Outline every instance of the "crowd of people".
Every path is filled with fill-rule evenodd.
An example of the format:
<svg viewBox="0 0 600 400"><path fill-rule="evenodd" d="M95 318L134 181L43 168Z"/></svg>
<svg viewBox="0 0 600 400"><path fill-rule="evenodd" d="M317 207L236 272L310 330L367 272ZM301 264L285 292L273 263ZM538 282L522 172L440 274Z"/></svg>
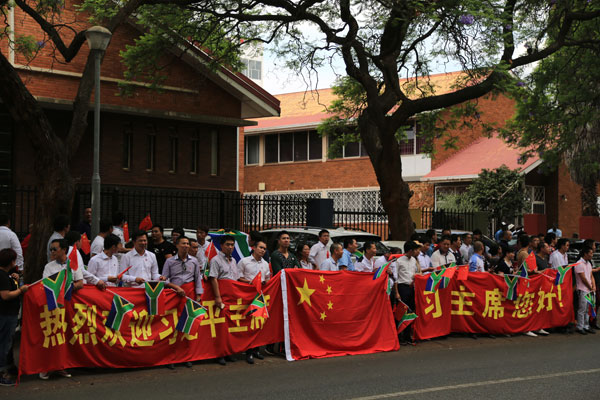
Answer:
<svg viewBox="0 0 600 400"><path fill-rule="evenodd" d="M99 233L91 242L89 254L85 254L81 249L82 232L90 236L91 209L87 208L77 231L71 229L68 216L58 216L54 221L53 232L47 242L47 263L43 270L43 277L48 277L66 268L71 252L75 251L79 265L88 266L74 271L74 291L82 288L84 284L95 285L99 290L118 285L141 287L148 281L164 281L166 286L182 296L186 295L181 285L194 281L195 297L199 302L203 291L203 278L211 286L217 307L225 308L219 286L219 281L225 279L251 283L259 273L264 284L282 269L295 268L329 271L345 270L372 273L386 264L391 293L392 306L402 301L410 310L415 310L414 280L416 275L428 274L448 264L469 265L469 271L499 274L515 274L530 254L535 253L538 273L547 268L558 268L568 264L569 240L557 237L555 232L534 236L521 232L514 247L511 243L511 231L506 227L495 234L498 243L491 248L484 244L482 232L477 230L459 235L446 228L439 237L434 229L422 234L414 234L401 248L392 248L383 255L377 256L376 242L365 241L360 249L355 238L347 238L341 243L332 243L327 229L319 231L317 244L299 243L293 253L290 248L290 234L281 230L277 236L276 249L270 254L265 239L256 231L250 232L247 238L252 254L236 262L234 256L235 238L225 235L220 240L218 254L207 261L209 227L200 225L192 237L188 237L182 228L173 228L170 240L165 239L162 225L154 224L149 233L137 229L126 243L124 233L125 215L116 212L112 220L100 221ZM14 363L12 356L12 338L18 323L20 296L28 290L28 285L19 285L24 265L22 245L10 228L8 216L0 216L0 357L1 385L13 385ZM584 295L597 290L596 282L600 269L593 266L592 257L596 245L593 240L586 240L574 269L576 289L578 294L577 331L582 334L595 333L589 322ZM249 365L264 357L259 348L249 348L244 354ZM278 343L266 347L263 352L272 356L281 350ZM409 328L400 335L401 343L412 342L411 334ZM222 365L234 360L232 355L215 360ZM53 372L65 377L71 376L67 370ZM38 374L41 379L49 379L50 371ZM526 335L549 334L544 329Z"/></svg>

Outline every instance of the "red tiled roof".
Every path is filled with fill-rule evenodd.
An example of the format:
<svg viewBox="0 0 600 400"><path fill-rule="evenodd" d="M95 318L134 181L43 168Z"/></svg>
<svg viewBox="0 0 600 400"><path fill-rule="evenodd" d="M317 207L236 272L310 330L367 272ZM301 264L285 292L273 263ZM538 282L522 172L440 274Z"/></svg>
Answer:
<svg viewBox="0 0 600 400"><path fill-rule="evenodd" d="M326 118L333 115L327 112L327 107L338 97L333 94L333 89L329 88L313 91L288 93L274 95L280 102L280 106L281 112L279 117L271 117L256 119L259 125L245 128L245 132L249 133L278 128L284 129L290 129L296 126L300 126L307 125L311 126L317 124ZM463 72L454 72L430 75L428 82L435 94L441 94L451 92L457 80L463 76ZM414 90L415 78L401 79L401 84L410 97L418 97L418 93ZM420 78L421 84L424 88L426 82L424 78Z"/></svg>
<svg viewBox="0 0 600 400"><path fill-rule="evenodd" d="M458 152L422 178L422 180L450 181L464 179L473 179L484 169L494 169L504 165L511 169L519 169L526 173L539 164L540 159L537 156L529 158L525 164L519 164L518 161L521 150L510 146L497 136L490 137L492 138L482 137L475 141L469 146Z"/></svg>

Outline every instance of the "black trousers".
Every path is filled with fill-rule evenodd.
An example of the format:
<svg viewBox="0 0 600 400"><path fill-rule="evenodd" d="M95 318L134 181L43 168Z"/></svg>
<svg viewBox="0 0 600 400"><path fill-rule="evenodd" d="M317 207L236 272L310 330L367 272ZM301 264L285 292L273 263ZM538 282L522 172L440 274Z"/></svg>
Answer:
<svg viewBox="0 0 600 400"><path fill-rule="evenodd" d="M398 284L398 290L401 300L409 307L411 311L415 311L415 296L414 287L410 285L406 284Z"/></svg>

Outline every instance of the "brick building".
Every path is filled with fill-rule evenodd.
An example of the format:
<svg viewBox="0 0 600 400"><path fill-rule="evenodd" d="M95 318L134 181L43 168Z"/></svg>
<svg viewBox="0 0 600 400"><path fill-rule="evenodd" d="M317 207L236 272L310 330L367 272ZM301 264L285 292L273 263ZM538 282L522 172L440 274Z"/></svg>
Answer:
<svg viewBox="0 0 600 400"><path fill-rule="evenodd" d="M159 91L152 90L143 82L131 82L137 88L132 96L121 96L118 84L123 80L124 67L118 53L128 45L133 45L140 32L134 23L125 23L116 31L106 52L101 71L101 131L100 172L103 185L145 188L166 188L237 191L243 171L237 151L239 144L244 144L239 128L256 124L248 118L279 116L279 101L243 75L223 67L215 71L207 69L208 55L199 48L184 42L170 54L165 55L165 81L160 84ZM70 123L72 104L88 54L87 45L83 45L77 57L69 63L65 63L57 51L54 59L52 45L36 23L18 8L12 8L8 20L17 36L24 34L32 35L38 42L39 52L33 60L29 60L9 47L6 41L0 43L0 50L18 71L25 85L43 107L59 134L65 135ZM0 184L6 189L35 184L36 180L29 162L34 156L27 133L14 123L0 102L0 150L2 154ZM93 138L93 112L90 112L87 131L71 164L72 174L79 184L90 184L92 170ZM61 18L82 30L87 26L86 16L73 11L74 3L67 0ZM3 203L14 201L8 194L13 192L5 189ZM73 39L63 29L66 44ZM182 49L188 50L181 56Z"/></svg>
<svg viewBox="0 0 600 400"><path fill-rule="evenodd" d="M320 122L329 115L326 108L335 98L330 88L314 92L281 94L276 96L281 102L281 116L257 120L259 125L245 128L243 192L270 199L283 198L333 198L335 208L341 210L382 211L378 182L368 157L360 144L349 144L343 150L342 157L331 159L327 154L328 138L318 136L316 129ZM492 169L504 164L512 168L520 168L525 176L528 206L524 213L537 215L534 225L528 224L531 232L546 229L555 221L567 236L578 231L578 218L581 209L579 187L572 182L564 167L555 172L545 172L540 168L541 160L532 157L525 165L518 164L519 150L508 146L495 136L487 138L482 124L475 123L470 127L458 127L447 132L447 136L456 138L455 147L445 148L445 138L433 142L433 154L427 154L422 151L423 140L416 135L419 128L418 117L412 122L412 128L406 132L407 141L400 144L404 179L414 194L410 201L410 208L437 207L437 193L462 192L483 168ZM476 100L479 112L479 122L501 127L514 113L514 101L504 96L487 95ZM438 94L450 91L451 85L460 73L432 75L431 82Z"/></svg>

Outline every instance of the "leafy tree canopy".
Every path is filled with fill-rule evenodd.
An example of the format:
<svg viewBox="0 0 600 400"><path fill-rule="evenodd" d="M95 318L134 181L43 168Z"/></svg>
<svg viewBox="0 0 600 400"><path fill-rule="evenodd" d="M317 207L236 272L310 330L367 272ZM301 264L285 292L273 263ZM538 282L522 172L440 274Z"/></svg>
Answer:
<svg viewBox="0 0 600 400"><path fill-rule="evenodd" d="M468 197L478 210L490 212L491 216L500 221L510 217L521 215L527 203L527 200L524 195L524 177L520 174L518 170L510 170L507 166L503 166L493 170L484 169L469 187L464 196Z"/></svg>

